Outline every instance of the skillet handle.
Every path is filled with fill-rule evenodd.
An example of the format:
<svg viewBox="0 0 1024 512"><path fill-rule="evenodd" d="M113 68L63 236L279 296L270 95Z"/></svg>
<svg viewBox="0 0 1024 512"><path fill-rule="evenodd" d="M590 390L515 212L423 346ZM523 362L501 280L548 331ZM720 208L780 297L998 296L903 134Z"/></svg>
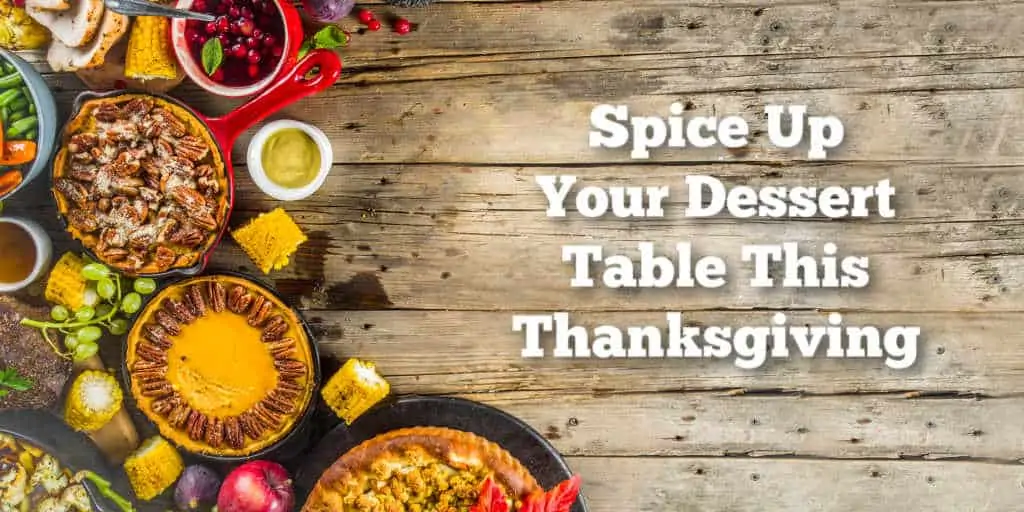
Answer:
<svg viewBox="0 0 1024 512"><path fill-rule="evenodd" d="M208 119L207 124L223 151L229 155L237 138L249 128L279 110L303 98L324 90L334 84L340 76L342 65L340 59L334 51L325 49L317 49L312 51L295 66L288 70L268 88L235 110L219 118ZM315 68L319 68L318 73L307 79L306 75Z"/></svg>

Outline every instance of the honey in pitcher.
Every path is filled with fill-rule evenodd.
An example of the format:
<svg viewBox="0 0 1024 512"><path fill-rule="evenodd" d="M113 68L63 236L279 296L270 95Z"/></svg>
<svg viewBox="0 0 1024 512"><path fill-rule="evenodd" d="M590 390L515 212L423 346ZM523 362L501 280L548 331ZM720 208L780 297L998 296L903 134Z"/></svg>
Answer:
<svg viewBox="0 0 1024 512"><path fill-rule="evenodd" d="M30 233L18 224L0 221L0 283L11 284L20 282L29 277L33 270L38 256L35 243Z"/></svg>

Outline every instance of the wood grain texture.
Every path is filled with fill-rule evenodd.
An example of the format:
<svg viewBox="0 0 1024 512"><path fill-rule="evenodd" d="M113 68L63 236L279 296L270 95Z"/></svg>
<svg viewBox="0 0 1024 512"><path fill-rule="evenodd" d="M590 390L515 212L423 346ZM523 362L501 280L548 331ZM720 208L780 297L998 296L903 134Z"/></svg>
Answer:
<svg viewBox="0 0 1024 512"><path fill-rule="evenodd" d="M1020 391L1022 379L1020 355L1019 314L852 314L846 317L850 325L921 325L923 332L916 365L908 370L890 370L879 360L776 358L757 370L735 368L731 359L560 359L550 357L551 336L544 337L548 359L522 359L523 335L512 331L512 313L436 311L319 311L306 313L319 339L321 352L339 358L358 357L375 361L398 393L486 393L502 391L529 391L556 396L590 390L603 393L741 389L834 394L879 392L974 393L1007 397ZM656 312L575 313L571 318L583 325L664 325L664 313ZM711 311L684 314L689 325L767 325L771 312L731 312ZM824 314L809 312L789 315L795 325L824 323Z"/></svg>
<svg viewBox="0 0 1024 512"><path fill-rule="evenodd" d="M869 0L746 2L648 0L440 1L425 9L392 9L375 0L368 3L380 17L402 14L419 25L412 35L357 34L342 54L346 67L339 84L276 115L316 123L332 139L335 167L323 190L308 200L283 205L310 236L290 267L267 278L309 318L325 356L373 360L398 393L456 394L489 403L523 418L559 448L582 475L593 512L836 510L1014 511L1020 509L1022 446L1019 430L1024 361L1021 357L1024 193L1024 40L1020 1L888 2ZM583 325L660 325L669 310L701 325L765 324L776 311L787 311L793 323L821 324L829 311L842 310L848 325L920 325L923 331L916 365L907 371L888 370L879 360L778 359L757 370L738 370L730 360L523 360L523 334L512 332L512 314L564 310ZM867 185L888 178L896 189L897 218L776 220L686 219L682 177L688 174L711 174L734 186ZM571 268L560 261L562 244L591 243L628 252L640 241L692 242L699 253L727 257L733 284L721 290L640 290L570 289ZM628 150L588 149L589 111L599 103L627 104L634 113L665 115L670 102L683 103L686 116L742 114L751 124L751 146L738 150L656 150L650 162L629 161ZM737 255L741 244L804 241L810 250L837 241L842 253L870 256L872 284L865 290L754 290ZM573 174L588 186L671 185L665 219L601 219L548 219L535 175ZM836 114L846 123L846 141L826 162L805 162L805 149L777 150L768 144L761 108L775 102L807 103L813 114ZM244 154L251 130L233 148L239 177L233 227L280 204L263 197L245 173ZM44 183L36 183L7 208L41 219L53 233L58 249L74 248L53 217ZM203 113L221 114L238 105L186 85L173 92ZM251 272L254 266L228 238L214 256L213 268ZM75 77L46 73L63 109L84 87Z"/></svg>
<svg viewBox="0 0 1024 512"><path fill-rule="evenodd" d="M593 510L606 511L627 510L641 512L706 512L784 510L819 511L847 510L864 512L882 509L955 512L966 511L1010 511L1018 509L1022 481L1019 466L944 462L833 461L711 458L683 459L655 458L574 458L569 461L577 471L590 477L583 486Z"/></svg>

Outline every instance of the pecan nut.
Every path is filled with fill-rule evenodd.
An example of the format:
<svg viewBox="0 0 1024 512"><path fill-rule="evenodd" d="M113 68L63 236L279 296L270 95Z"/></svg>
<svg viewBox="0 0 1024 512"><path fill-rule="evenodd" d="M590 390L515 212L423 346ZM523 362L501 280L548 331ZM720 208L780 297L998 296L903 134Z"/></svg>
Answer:
<svg viewBox="0 0 1024 512"><path fill-rule="evenodd" d="M253 299L252 295L247 292L245 288L240 285L235 285L229 292L227 296L227 308L234 313L241 315L246 313Z"/></svg>
<svg viewBox="0 0 1024 512"><path fill-rule="evenodd" d="M170 346L170 340L166 338L166 333L175 336L180 335L181 331L181 327L177 320L169 313L162 309L158 309L154 315L154 319L159 326L158 329L162 332L150 336L148 337L155 338L159 337L165 341ZM147 330L152 332L152 325Z"/></svg>
<svg viewBox="0 0 1024 512"><path fill-rule="evenodd" d="M226 307L226 291L223 285L217 281L213 280L208 283L207 292L211 309L216 312L222 312Z"/></svg>
<svg viewBox="0 0 1024 512"><path fill-rule="evenodd" d="M288 324L281 315L273 315L266 323L261 338L262 341L267 342L280 340L288 330Z"/></svg>
<svg viewBox="0 0 1024 512"><path fill-rule="evenodd" d="M186 292L185 297L185 301L187 305L196 318L200 318L206 315L206 303L201 290L198 286L190 286Z"/></svg>
<svg viewBox="0 0 1024 512"><path fill-rule="evenodd" d="M277 399L294 405L300 397L301 392L290 387L287 388L279 385L267 396L273 396Z"/></svg>
<svg viewBox="0 0 1024 512"><path fill-rule="evenodd" d="M271 393L260 402L266 409L277 413L283 416L289 414L294 409L294 405L292 401L283 398L272 391Z"/></svg>
<svg viewBox="0 0 1024 512"><path fill-rule="evenodd" d="M287 378L283 378L278 380L277 388L292 391L300 395L304 392L306 388L301 384L294 379Z"/></svg>
<svg viewBox="0 0 1024 512"><path fill-rule="evenodd" d="M268 349L271 355L275 359L287 359L294 351L296 347L296 340L293 338L287 337L277 341L272 341L267 343Z"/></svg>
<svg viewBox="0 0 1024 512"><path fill-rule="evenodd" d="M192 411L188 419L186 428L189 438L195 441L200 441L204 439L205 435L205 430L208 422L206 415L203 414L197 411Z"/></svg>
<svg viewBox="0 0 1024 512"><path fill-rule="evenodd" d="M140 342L136 348L136 355L141 359L155 363L160 363L166 365L167 362L166 353L162 350L148 342Z"/></svg>
<svg viewBox="0 0 1024 512"><path fill-rule="evenodd" d="M268 318L273 309L273 303L262 295L256 294L253 301L247 320L248 325L259 328Z"/></svg>
<svg viewBox="0 0 1024 512"><path fill-rule="evenodd" d="M175 395L171 395L171 396L155 399L152 403L151 407L154 412L162 416L168 416L180 402L180 398Z"/></svg>
<svg viewBox="0 0 1024 512"><path fill-rule="evenodd" d="M267 407L264 402L262 402L256 404L252 410L252 412L262 420L269 424L271 428L283 422L284 414Z"/></svg>
<svg viewBox="0 0 1024 512"><path fill-rule="evenodd" d="M218 418L211 418L207 426L205 434L205 440L207 444L213 447L218 448L222 446L224 441L224 423Z"/></svg>
<svg viewBox="0 0 1024 512"><path fill-rule="evenodd" d="M174 390L170 383L162 379L157 381L142 383L140 383L140 393L144 396L152 398L164 398L170 396L174 393Z"/></svg>
<svg viewBox="0 0 1024 512"><path fill-rule="evenodd" d="M175 428L182 428L186 423L192 411L191 407L183 403L178 402L168 416L168 423Z"/></svg>
<svg viewBox="0 0 1024 512"><path fill-rule="evenodd" d="M163 350L169 349L173 343L169 336L169 330L165 327L161 325L151 324L146 324L143 330L143 334L146 339L155 346ZM176 321L165 312L161 310L154 316L158 323L163 316L165 321L173 322L172 327L180 333L180 328Z"/></svg>
<svg viewBox="0 0 1024 512"><path fill-rule="evenodd" d="M166 369L163 367L159 368L155 368L135 371L132 374L140 384L148 384L166 381Z"/></svg>
<svg viewBox="0 0 1024 512"><path fill-rule="evenodd" d="M244 447L245 441L239 420L237 417L224 419L224 434L225 440L229 446L235 449L240 449Z"/></svg>
<svg viewBox="0 0 1024 512"><path fill-rule="evenodd" d="M301 361L293 359L276 359L274 362L274 366L282 377L300 377L306 375L306 365Z"/></svg>
<svg viewBox="0 0 1024 512"><path fill-rule="evenodd" d="M153 370L166 371L166 363L147 361L149 360L137 360L131 367L132 372L144 372L149 370Z"/></svg>
<svg viewBox="0 0 1024 512"><path fill-rule="evenodd" d="M195 320L194 316L187 306L182 302L172 298L168 298L163 303L162 307L178 321L183 324L189 324Z"/></svg>
<svg viewBox="0 0 1024 512"><path fill-rule="evenodd" d="M174 146L174 150L177 155L195 162L199 161L206 157L209 153L209 147L202 139L190 135L186 135L178 140L177 144Z"/></svg>
<svg viewBox="0 0 1024 512"><path fill-rule="evenodd" d="M260 423L252 412L246 412L239 417L239 423L243 433L248 437L254 440L258 440L262 436L264 429L260 424Z"/></svg>

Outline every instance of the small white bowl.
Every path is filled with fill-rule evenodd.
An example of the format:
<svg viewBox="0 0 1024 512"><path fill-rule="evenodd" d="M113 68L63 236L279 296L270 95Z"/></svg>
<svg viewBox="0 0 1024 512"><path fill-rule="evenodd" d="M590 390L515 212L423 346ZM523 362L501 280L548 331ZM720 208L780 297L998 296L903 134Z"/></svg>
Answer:
<svg viewBox="0 0 1024 512"><path fill-rule="evenodd" d="M283 201L293 201L305 199L317 191L323 184L331 169L333 162L333 153L330 141L324 133L317 127L294 120L277 120L264 125L254 136L250 141L247 153L247 165L250 175L257 186L265 193L275 199ZM291 188L283 187L275 183L268 178L262 165L262 152L268 137L279 130L292 128L301 130L311 137L318 147L320 155L320 168L315 179L305 187L299 188Z"/></svg>
<svg viewBox="0 0 1024 512"><path fill-rule="evenodd" d="M17 225L28 232L34 243L36 254L36 262L31 272L24 280L14 283L0 283L0 293L8 293L22 290L38 280L50 263L52 255L52 242L42 227L33 221L16 217L0 217L0 223L9 223Z"/></svg>

